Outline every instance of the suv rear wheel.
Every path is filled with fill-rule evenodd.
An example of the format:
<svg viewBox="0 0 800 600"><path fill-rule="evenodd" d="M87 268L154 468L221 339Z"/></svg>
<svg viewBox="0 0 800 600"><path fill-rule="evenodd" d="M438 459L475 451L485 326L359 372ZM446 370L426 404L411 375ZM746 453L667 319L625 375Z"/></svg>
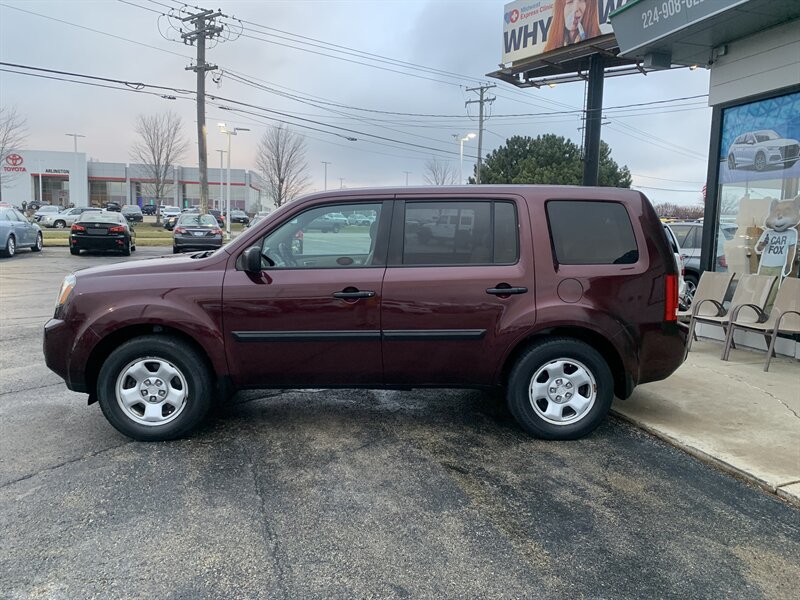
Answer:
<svg viewBox="0 0 800 600"><path fill-rule="evenodd" d="M536 437L557 440L568 440L580 438L592 432L604 419L613 401L614 381L608 365L599 352L584 342L569 338L556 338L535 344L522 355L511 372L508 389L508 406L515 418L524 429Z"/></svg>
<svg viewBox="0 0 800 600"><path fill-rule="evenodd" d="M115 428L125 435L141 441L161 441L179 438L193 430L202 420L210 407L213 384L204 359L196 350L180 340L164 336L143 336L126 342L110 354L101 368L97 385L97 397L104 415Z"/></svg>

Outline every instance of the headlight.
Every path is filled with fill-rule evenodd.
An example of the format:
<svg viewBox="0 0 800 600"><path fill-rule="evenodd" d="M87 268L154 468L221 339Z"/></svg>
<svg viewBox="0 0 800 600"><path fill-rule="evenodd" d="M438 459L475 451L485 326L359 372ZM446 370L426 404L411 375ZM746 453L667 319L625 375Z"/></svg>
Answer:
<svg viewBox="0 0 800 600"><path fill-rule="evenodd" d="M57 299L55 309L56 311L65 304L72 292L76 284L76 278L73 274L69 274L64 278Z"/></svg>

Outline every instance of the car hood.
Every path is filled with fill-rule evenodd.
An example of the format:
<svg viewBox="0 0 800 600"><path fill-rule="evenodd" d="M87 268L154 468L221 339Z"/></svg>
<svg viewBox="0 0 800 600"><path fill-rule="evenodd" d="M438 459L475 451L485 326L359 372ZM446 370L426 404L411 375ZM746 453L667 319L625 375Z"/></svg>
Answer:
<svg viewBox="0 0 800 600"><path fill-rule="evenodd" d="M223 252L217 255L204 258L192 258L193 254L181 254L122 262L109 265L96 266L79 270L74 273L78 279L112 276L187 272L201 270L214 266L218 263L226 261L229 256Z"/></svg>
<svg viewBox="0 0 800 600"><path fill-rule="evenodd" d="M781 138L779 139L771 140L764 142L757 143L761 146L776 147L781 147L785 146L796 145L800 142L797 140L785 138Z"/></svg>

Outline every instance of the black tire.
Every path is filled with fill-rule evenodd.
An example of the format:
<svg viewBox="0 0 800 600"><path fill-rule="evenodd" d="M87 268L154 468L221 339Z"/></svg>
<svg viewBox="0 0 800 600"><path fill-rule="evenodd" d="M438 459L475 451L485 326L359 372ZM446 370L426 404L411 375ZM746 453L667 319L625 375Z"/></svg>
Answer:
<svg viewBox="0 0 800 600"><path fill-rule="evenodd" d="M173 247L173 254L178 254L180 253L180 249L178 247L174 246Z"/></svg>
<svg viewBox="0 0 800 600"><path fill-rule="evenodd" d="M337 225L334 225L332 230L334 234L335 233L339 233L340 229L341 228Z"/></svg>
<svg viewBox="0 0 800 600"><path fill-rule="evenodd" d="M42 250L43 246L43 237L41 232L38 232L37 235L36 241L32 247L31 248L32 252L39 252Z"/></svg>
<svg viewBox="0 0 800 600"><path fill-rule="evenodd" d="M80 249L76 248L72 247L74 248L70 248L70 254L74 256L76 256L80 255Z"/></svg>
<svg viewBox="0 0 800 600"><path fill-rule="evenodd" d="M766 157L763 152L758 152L754 160L754 166L756 170L760 172L765 170L767 165L766 161Z"/></svg>
<svg viewBox="0 0 800 600"><path fill-rule="evenodd" d="M130 256L131 254L131 245L130 240L128 240L122 251L122 255L125 256Z"/></svg>
<svg viewBox="0 0 800 600"><path fill-rule="evenodd" d="M214 383L205 359L193 348L180 340L167 336L152 335L135 338L123 344L110 354L100 369L97 385L97 397L104 416L118 431L131 438L142 441L163 441L175 439L185 436L200 424L211 406ZM174 366L185 378L188 398L177 416L162 425L145 425L136 421L124 411L117 400L116 389L117 380L128 365L137 360L150 358L167 362Z"/></svg>
<svg viewBox="0 0 800 600"><path fill-rule="evenodd" d="M574 440L588 435L602 422L609 410L614 397L614 381L610 368L600 353L586 343L570 338L555 338L537 343L524 352L513 367L509 379L507 398L509 409L522 428L536 437L552 440ZM547 365L560 360L572 365L571 360L581 365L594 379L595 385L575 388L570 384L572 395L585 388L581 395L588 395L595 388L594 400L582 414L575 413L574 417L569 417L568 410L575 412L570 406L560 410L566 421L561 424L551 423L537 412L529 395L529 388L532 378L538 373L540 382L554 375L548 375ZM536 401L539 411L544 411L541 403L550 404L549 400L541 399ZM549 388L554 394L561 393L558 388ZM569 373L563 377L569 383Z"/></svg>
<svg viewBox="0 0 800 600"><path fill-rule="evenodd" d="M61 220L59 220L55 222L53 226L56 228L61 229L66 227L66 225L65 221Z"/></svg>
<svg viewBox="0 0 800 600"><path fill-rule="evenodd" d="M0 253L5 257L12 258L16 253L16 241L14 235L9 235L7 242L4 249Z"/></svg>

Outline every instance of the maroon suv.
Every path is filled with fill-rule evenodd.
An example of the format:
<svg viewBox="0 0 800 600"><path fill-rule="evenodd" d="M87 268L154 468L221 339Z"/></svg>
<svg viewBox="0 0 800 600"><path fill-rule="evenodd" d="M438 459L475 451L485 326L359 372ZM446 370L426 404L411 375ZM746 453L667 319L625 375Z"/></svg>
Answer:
<svg viewBox="0 0 800 600"><path fill-rule="evenodd" d="M99 402L107 419L124 434L140 440L166 440L184 435L200 423L212 403L245 388L361 387L365 388L466 387L507 389L509 408L524 429L546 439L573 439L591 432L604 418L614 397L627 398L637 384L667 378L682 362L687 331L675 320L678 298L676 265L661 224L647 199L639 192L609 188L534 186L470 186L342 191L313 195L284 206L220 250L84 269L64 279L53 318L45 325L44 350L48 366L65 380L69 388ZM311 225L330 214L375 216L371 225L345 226L336 236Z"/></svg>

